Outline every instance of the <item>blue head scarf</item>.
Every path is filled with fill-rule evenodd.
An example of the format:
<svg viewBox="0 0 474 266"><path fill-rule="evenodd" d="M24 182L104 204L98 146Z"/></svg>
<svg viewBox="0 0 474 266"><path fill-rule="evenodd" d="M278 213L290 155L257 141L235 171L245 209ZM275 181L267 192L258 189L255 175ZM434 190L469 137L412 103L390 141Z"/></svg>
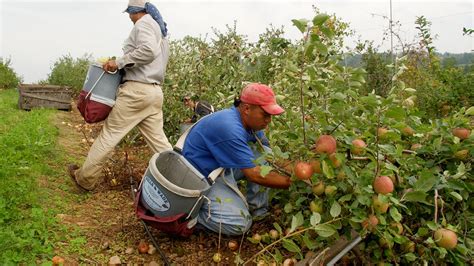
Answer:
<svg viewBox="0 0 474 266"><path fill-rule="evenodd" d="M159 25L163 36L166 37L167 35L167 23L165 22L164 21L159 11L154 5L149 2L148 1L145 5L146 13L150 14L152 17L158 24Z"/></svg>
<svg viewBox="0 0 474 266"><path fill-rule="evenodd" d="M146 3L145 4L145 8L132 6L129 6L125 11L131 14L142 12L145 12L151 16L157 23L160 27L163 37L167 37L167 24L163 19L159 11L154 5L149 2L148 2Z"/></svg>

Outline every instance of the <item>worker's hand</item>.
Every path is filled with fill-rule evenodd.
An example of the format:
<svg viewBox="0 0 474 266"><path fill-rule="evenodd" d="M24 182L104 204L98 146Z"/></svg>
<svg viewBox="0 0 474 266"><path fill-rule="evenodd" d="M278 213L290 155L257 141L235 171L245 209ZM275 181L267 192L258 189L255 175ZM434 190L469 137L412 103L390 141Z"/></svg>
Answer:
<svg viewBox="0 0 474 266"><path fill-rule="evenodd" d="M267 187L285 189L291 186L291 181L290 177L282 175L276 172L272 171L263 177L260 172L260 165L252 168L241 169L242 173L246 176L248 180L254 183Z"/></svg>
<svg viewBox="0 0 474 266"><path fill-rule="evenodd" d="M110 60L108 61L102 66L105 71L112 72L116 71L118 68L118 67L115 60Z"/></svg>

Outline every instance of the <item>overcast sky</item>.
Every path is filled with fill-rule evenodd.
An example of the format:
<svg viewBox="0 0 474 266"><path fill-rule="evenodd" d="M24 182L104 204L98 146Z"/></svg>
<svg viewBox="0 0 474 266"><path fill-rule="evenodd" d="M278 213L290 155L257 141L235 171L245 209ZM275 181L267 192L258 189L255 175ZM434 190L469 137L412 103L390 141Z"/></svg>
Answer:
<svg viewBox="0 0 474 266"><path fill-rule="evenodd" d="M59 57L69 54L74 57L80 57L87 53L91 54L95 57L121 55L121 47L133 25L127 14L122 12L128 4L127 0L84 1L0 0L0 57L11 59L14 70L29 84L46 79L52 65ZM215 0L209 1L185 0L187 1L151 0L159 9L168 25L171 39L180 39L187 35L213 37L212 28L225 30L225 24L232 25L236 20L238 33L246 35L250 41L255 41L262 32L271 24L277 27L283 25L288 38L295 39L302 37L299 32L292 24L290 20L303 18L312 19L314 14L311 6L316 5L323 13L334 14L343 21L350 23L351 28L364 40L372 40L385 49L390 48L390 42L382 40L384 31L388 26L388 21L382 17L390 15L390 0L373 1L347 0L302 1L290 0L255 1L240 0L234 1ZM473 1L467 0L436 1L418 0L392 0L392 8L393 20L401 23L402 27L399 31L405 42L412 42L416 33L414 22L417 16L425 16L432 24L431 29L438 37L434 44L438 52L467 53L474 49L474 37L462 36L462 27L473 28ZM346 46L354 47L355 38L346 39Z"/></svg>

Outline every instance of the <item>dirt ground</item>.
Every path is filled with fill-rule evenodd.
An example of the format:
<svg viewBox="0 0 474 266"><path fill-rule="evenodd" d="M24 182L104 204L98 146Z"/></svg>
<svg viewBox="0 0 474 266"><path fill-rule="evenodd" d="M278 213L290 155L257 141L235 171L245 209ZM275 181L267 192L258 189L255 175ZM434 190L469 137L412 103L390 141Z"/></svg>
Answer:
<svg viewBox="0 0 474 266"><path fill-rule="evenodd" d="M131 133L116 150L104 169L104 179L97 189L87 195L81 195L67 175L66 165L60 167L64 167L65 184L73 193L61 193L66 197L72 198L68 204L67 211L58 215L60 222L67 226L78 227L82 238L72 238L58 243L57 255L64 257L67 264L101 264L108 263L111 257L116 256L120 258L121 263L131 264L160 265L164 264L158 252L151 254L140 254L137 248L140 242L152 243L139 219L135 215L131 192L130 175L135 183L139 182L147 166L152 154L138 133ZM166 256L170 263L177 265L205 265L214 264L212 257L218 250L222 255L221 265L232 265L238 253L232 251L227 247L229 240L234 240L241 244L242 237L222 237L219 246L219 238L217 234L200 231L194 233L191 237L186 239L173 237L151 228L152 232L161 250ZM91 144L100 131L101 124L90 125L85 123L75 107L69 112L59 112L55 120L56 125L59 129L59 143L68 154L71 162L82 163L86 156ZM242 243L240 256L244 261L260 250L260 247L244 239ZM253 232L258 231L273 223L269 220L255 223L252 228ZM61 254L68 246L70 251L72 244L76 245L74 254ZM77 193L79 196L70 196Z"/></svg>

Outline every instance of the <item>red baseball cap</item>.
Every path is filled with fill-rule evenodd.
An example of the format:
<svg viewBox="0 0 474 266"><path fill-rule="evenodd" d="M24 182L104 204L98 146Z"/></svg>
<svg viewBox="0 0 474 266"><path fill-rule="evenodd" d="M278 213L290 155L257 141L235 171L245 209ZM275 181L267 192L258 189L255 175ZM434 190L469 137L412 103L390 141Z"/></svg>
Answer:
<svg viewBox="0 0 474 266"><path fill-rule="evenodd" d="M250 83L243 89L240 96L240 100L245 103L250 104L257 105L261 106L264 111L272 115L279 115L285 112L283 108L277 104L275 95L272 89L268 86L263 84L255 83Z"/></svg>

